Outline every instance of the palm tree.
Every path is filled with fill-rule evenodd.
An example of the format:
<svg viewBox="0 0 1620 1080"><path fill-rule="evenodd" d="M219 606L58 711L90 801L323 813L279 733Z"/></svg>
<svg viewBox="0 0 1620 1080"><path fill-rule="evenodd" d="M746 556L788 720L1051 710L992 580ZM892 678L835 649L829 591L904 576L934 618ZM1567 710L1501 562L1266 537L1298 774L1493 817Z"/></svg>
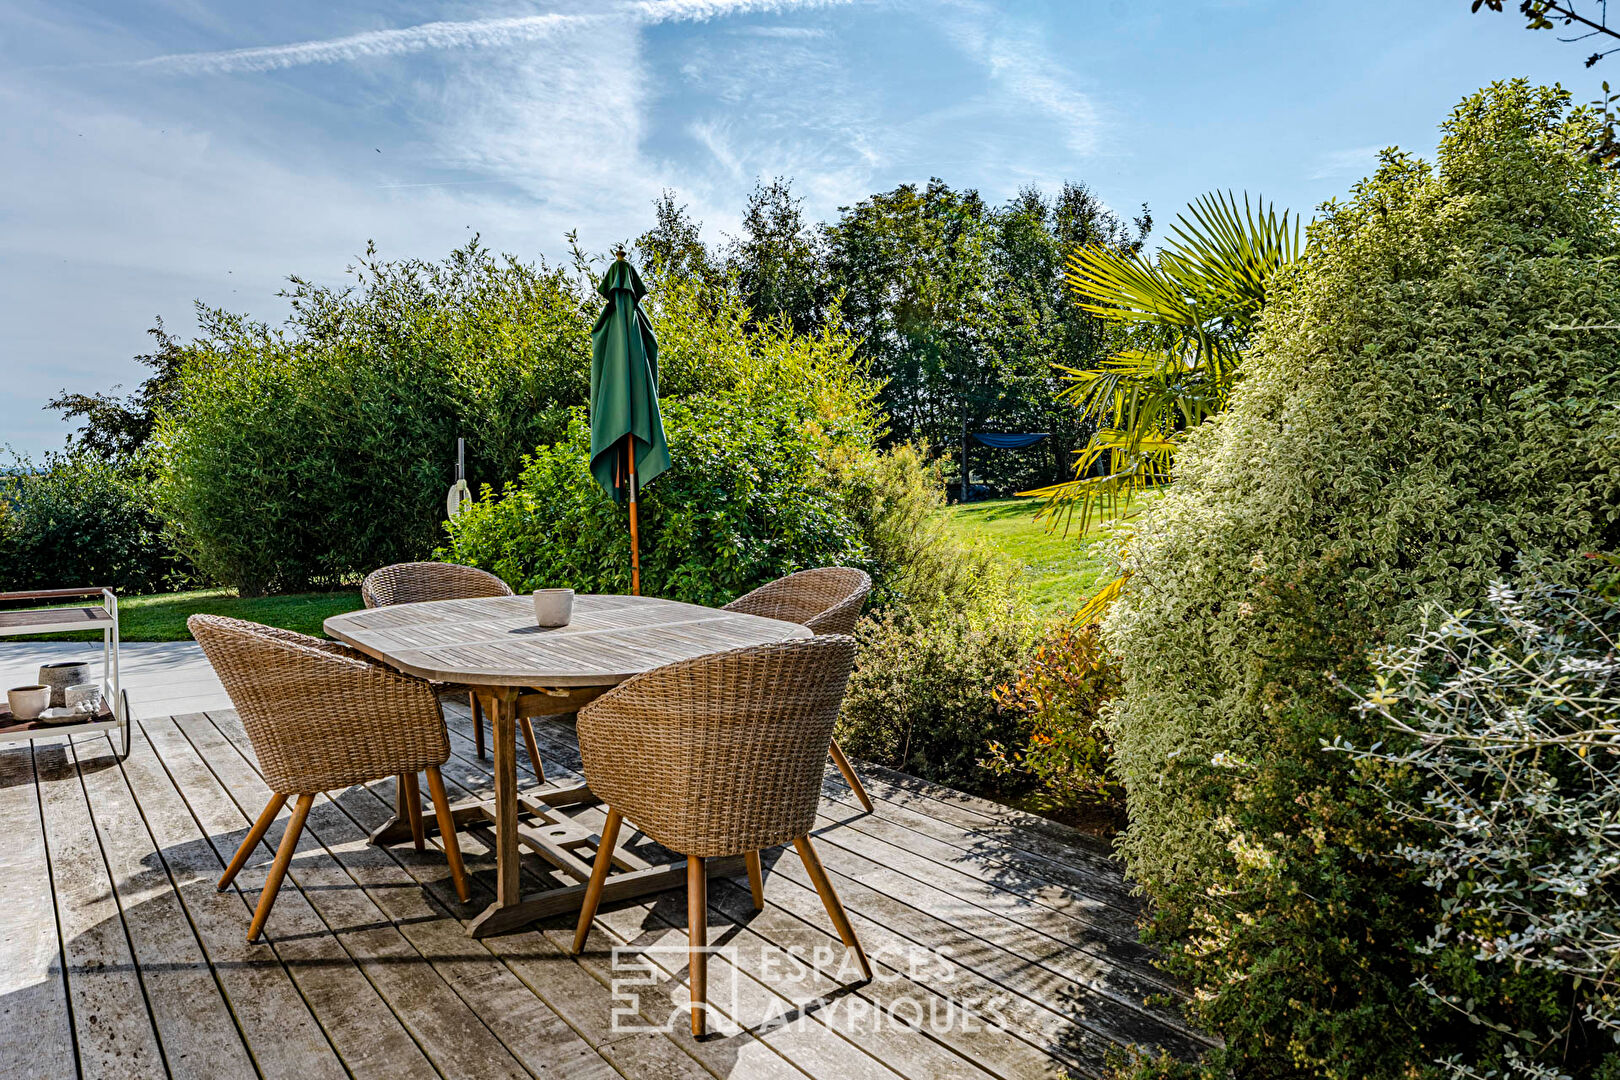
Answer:
<svg viewBox="0 0 1620 1080"><path fill-rule="evenodd" d="M1067 281L1082 311L1125 326L1130 347L1112 355L1094 370L1060 368L1070 384L1059 397L1076 404L1096 424L1093 436L1077 456L1074 480L1026 493L1047 498L1040 516L1067 529L1077 513L1082 535L1094 517L1121 514L1138 492L1169 482L1176 448L1183 433L1224 408L1241 373L1243 351L1254 333L1272 276L1303 253L1297 219L1245 194L1241 208L1233 194L1216 192L1197 199L1171 228L1169 243L1153 259L1099 244L1078 248L1068 256ZM1125 578L1120 576L1090 600L1077 617L1090 621L1117 596ZM1091 475L1100 460L1106 468L1101 475Z"/></svg>

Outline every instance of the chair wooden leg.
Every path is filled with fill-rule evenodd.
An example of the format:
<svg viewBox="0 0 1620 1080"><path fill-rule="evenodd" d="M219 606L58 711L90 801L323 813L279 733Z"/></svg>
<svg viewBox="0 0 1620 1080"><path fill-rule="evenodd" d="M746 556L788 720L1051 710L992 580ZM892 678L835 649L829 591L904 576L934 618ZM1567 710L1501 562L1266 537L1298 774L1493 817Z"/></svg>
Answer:
<svg viewBox="0 0 1620 1080"><path fill-rule="evenodd" d="M845 945L854 951L865 981L871 981L873 977L871 966L829 878L816 853L808 836L796 838L794 844L831 920Z"/></svg>
<svg viewBox="0 0 1620 1080"><path fill-rule="evenodd" d="M277 852L276 857L267 877L247 935L249 943L258 939L281 886L297 844L298 839L311 808L315 795L303 794L298 797Z"/></svg>
<svg viewBox="0 0 1620 1080"><path fill-rule="evenodd" d="M421 812L421 803L419 783L416 773L398 775L396 782L403 785L403 807L407 810L414 848L417 852L425 851L425 830Z"/></svg>
<svg viewBox="0 0 1620 1080"><path fill-rule="evenodd" d="M846 782L850 787L863 810L868 813L873 812L873 805L860 779L838 744L834 741L830 745L830 755Z"/></svg>
<svg viewBox="0 0 1620 1080"><path fill-rule="evenodd" d="M620 812L610 807L601 835L601 842L595 856L584 896L572 949L576 955L582 952L587 939L591 923L598 908L604 885L611 868L611 854L615 847L622 820Z"/></svg>
<svg viewBox="0 0 1620 1080"><path fill-rule="evenodd" d="M761 854L757 849L746 853L745 857L747 871L754 909L762 911L765 906Z"/></svg>
<svg viewBox="0 0 1620 1080"><path fill-rule="evenodd" d="M430 767L425 770L430 794L439 827L441 839L457 895L462 903L470 901L470 891L459 846L455 823L439 768Z"/></svg>
<svg viewBox="0 0 1620 1080"><path fill-rule="evenodd" d="M522 717L520 721L534 773L538 781L543 784L545 780L544 770L531 720L529 717Z"/></svg>
<svg viewBox="0 0 1620 1080"><path fill-rule="evenodd" d="M265 834L269 826L289 797L285 794L275 793L248 833L246 838L232 858L217 886L218 890L223 892L235 878Z"/></svg>
<svg viewBox="0 0 1620 1080"><path fill-rule="evenodd" d="M707 924L706 888L707 876L704 858L688 855L687 861L688 920L690 945L689 952L689 978L691 993L691 1030L694 1037L704 1036L706 1028Z"/></svg>
<svg viewBox="0 0 1620 1080"><path fill-rule="evenodd" d="M481 760L485 757L484 738L484 723L482 709L478 696L475 692L469 694L469 700L472 720L475 736L475 750L477 757Z"/></svg>

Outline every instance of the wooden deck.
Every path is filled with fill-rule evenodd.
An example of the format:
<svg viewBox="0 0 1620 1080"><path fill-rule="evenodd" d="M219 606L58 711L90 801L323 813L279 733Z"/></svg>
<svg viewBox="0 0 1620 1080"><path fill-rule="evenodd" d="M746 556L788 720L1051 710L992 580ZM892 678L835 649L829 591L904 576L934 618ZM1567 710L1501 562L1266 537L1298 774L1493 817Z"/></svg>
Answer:
<svg viewBox="0 0 1620 1080"><path fill-rule="evenodd" d="M462 846L476 879L472 904L457 904L440 851L368 847L364 837L391 812L391 781L319 799L261 944L244 942L251 911L281 825L227 894L212 886L268 795L237 717L229 710L151 717L137 712L133 754L120 766L104 734L0 747L0 1077L571 1077L820 1077L867 1080L1097 1075L1109 1045L1135 1043L1188 1054L1202 1047L1154 997L1173 993L1134 934L1134 904L1113 866L1093 843L1063 827L897 774L865 769L877 812L863 816L835 772L829 771L816 842L880 975L871 985L846 985L845 955L795 854L767 853L766 910L752 911L746 881L715 882L710 894L710 941L729 950L710 960L711 1000L746 1025L693 1041L682 1020L657 1031L684 998L685 903L680 893L603 909L585 956L570 957L571 919L477 942L464 936L465 921L489 902L493 870L487 833L466 831ZM450 705L453 756L443 771L453 799L490 796L489 763L474 756L466 707ZM655 950L658 979L630 1000L614 996L614 947ZM580 766L568 724L537 723L551 779L569 779ZM533 888L550 881L544 863L527 863Z"/></svg>

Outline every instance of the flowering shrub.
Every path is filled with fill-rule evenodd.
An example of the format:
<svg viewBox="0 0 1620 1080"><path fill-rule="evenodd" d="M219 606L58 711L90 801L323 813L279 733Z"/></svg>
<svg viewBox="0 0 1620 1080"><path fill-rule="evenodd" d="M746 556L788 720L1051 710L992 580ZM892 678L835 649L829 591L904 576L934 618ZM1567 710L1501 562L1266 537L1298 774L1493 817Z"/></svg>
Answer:
<svg viewBox="0 0 1620 1080"><path fill-rule="evenodd" d="M1340 739L1334 747L1383 768L1389 811L1416 826L1416 838L1397 850L1441 896L1438 921L1420 951L1437 958L1434 970L1419 974L1416 985L1481 1029L1470 1054L1449 1056L1444 1067L1455 1078L1494 1076L1540 1080L1586 1074L1610 1054L1609 1072L1620 1071L1620 652L1620 606L1611 600L1536 585L1522 596L1499 584L1490 590L1489 611L1433 618L1405 647L1378 659L1375 687L1358 697L1360 711L1381 718L1394 732L1391 742L1361 750Z"/></svg>
<svg viewBox="0 0 1620 1080"><path fill-rule="evenodd" d="M1001 742L991 742L985 766L998 775L1028 774L1040 782L1033 800L1045 809L1064 810L1086 805L1118 807L1124 797L1118 783L1110 775L1111 741L1101 721L1101 710L1120 689L1117 670L1100 641L1096 627L1060 623L1052 627L1014 679L995 688L997 705L1023 718L1025 743L1020 749L1010 749Z"/></svg>

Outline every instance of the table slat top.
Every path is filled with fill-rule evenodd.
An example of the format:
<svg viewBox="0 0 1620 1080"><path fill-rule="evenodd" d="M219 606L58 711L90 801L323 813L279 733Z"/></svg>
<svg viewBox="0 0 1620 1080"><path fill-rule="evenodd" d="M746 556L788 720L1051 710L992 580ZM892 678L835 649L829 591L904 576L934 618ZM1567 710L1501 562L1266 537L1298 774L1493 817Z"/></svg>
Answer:
<svg viewBox="0 0 1620 1080"><path fill-rule="evenodd" d="M652 597L576 594L570 625L547 629L536 626L532 599L528 595L435 601L380 607L329 617L323 625L327 634L403 672L433 681L492 686L590 687L616 685L634 675L678 661L727 650L812 636L809 629L798 624Z"/></svg>

